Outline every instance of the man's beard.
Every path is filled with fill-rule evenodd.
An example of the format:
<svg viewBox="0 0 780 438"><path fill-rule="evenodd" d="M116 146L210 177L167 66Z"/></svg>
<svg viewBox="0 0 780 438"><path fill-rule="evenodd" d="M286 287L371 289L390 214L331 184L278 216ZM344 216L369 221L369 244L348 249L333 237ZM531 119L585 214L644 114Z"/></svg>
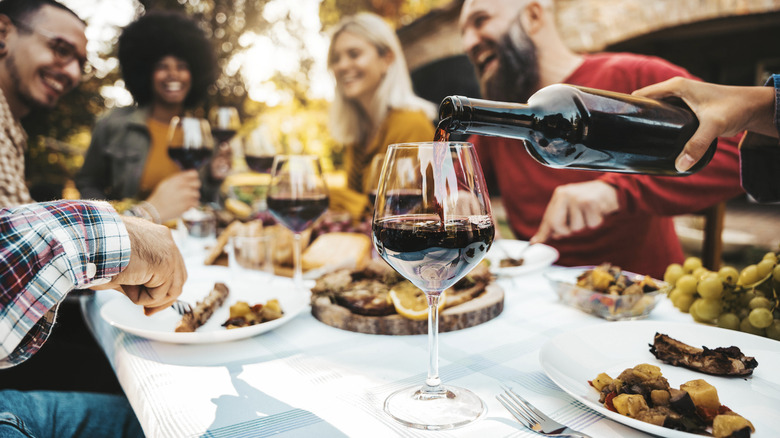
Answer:
<svg viewBox="0 0 780 438"><path fill-rule="evenodd" d="M515 102L527 102L528 98L536 91L539 81L539 70L538 59L535 45L528 36L518 18L513 23L498 43L496 49L499 64L493 74L486 77L482 77L480 83L483 97L492 100Z"/></svg>
<svg viewBox="0 0 780 438"><path fill-rule="evenodd" d="M12 89L16 90L16 96L30 111L42 110L46 111L51 110L56 106L57 101L51 103L38 101L31 96L22 91L22 82L15 55L11 54L5 59L5 66L9 73Z"/></svg>

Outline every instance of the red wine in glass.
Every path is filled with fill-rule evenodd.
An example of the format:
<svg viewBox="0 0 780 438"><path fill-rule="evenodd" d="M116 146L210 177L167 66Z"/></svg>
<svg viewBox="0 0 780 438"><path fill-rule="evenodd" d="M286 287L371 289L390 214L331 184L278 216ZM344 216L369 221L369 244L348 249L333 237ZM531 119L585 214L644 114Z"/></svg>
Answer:
<svg viewBox="0 0 780 438"><path fill-rule="evenodd" d="M212 156L212 149L204 147L173 147L168 149L168 154L171 159L179 165L181 169L185 170L194 169L198 169Z"/></svg>
<svg viewBox="0 0 780 438"><path fill-rule="evenodd" d="M327 210L329 203L328 195L313 195L311 196L294 198L282 196L269 196L267 199L267 205L269 210L276 219L286 227L296 233L300 233L304 231L309 227Z"/></svg>
<svg viewBox="0 0 780 438"><path fill-rule="evenodd" d="M467 217L457 217L449 218L443 227L437 215L420 215L396 216L373 222L373 233L376 247L381 256L400 274L422 289L440 291L448 288L469 272L481 261L493 242L495 231L492 221L474 222Z"/></svg>
<svg viewBox="0 0 780 438"><path fill-rule="evenodd" d="M270 173L273 165L274 159L274 155L263 156L245 155L245 160L249 168L254 171L260 173Z"/></svg>
<svg viewBox="0 0 780 438"><path fill-rule="evenodd" d="M236 133L236 130L234 129L212 128L211 133L214 138L218 144L225 143L231 140Z"/></svg>

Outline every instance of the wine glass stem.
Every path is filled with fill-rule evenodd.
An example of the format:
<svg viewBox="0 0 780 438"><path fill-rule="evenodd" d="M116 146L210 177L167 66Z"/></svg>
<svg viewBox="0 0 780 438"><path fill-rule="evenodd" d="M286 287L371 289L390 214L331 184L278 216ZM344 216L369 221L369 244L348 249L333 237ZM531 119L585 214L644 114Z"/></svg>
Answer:
<svg viewBox="0 0 780 438"><path fill-rule="evenodd" d="M438 306L441 294L439 293L426 293L428 304L428 346L429 354L428 375L426 379L426 384L422 391L432 393L441 391L441 381L439 377L438 360Z"/></svg>
<svg viewBox="0 0 780 438"><path fill-rule="evenodd" d="M295 288L299 291L303 290L302 262L301 257L301 241L302 237L300 233L294 233L294 243L293 247L294 251L294 274L293 279Z"/></svg>

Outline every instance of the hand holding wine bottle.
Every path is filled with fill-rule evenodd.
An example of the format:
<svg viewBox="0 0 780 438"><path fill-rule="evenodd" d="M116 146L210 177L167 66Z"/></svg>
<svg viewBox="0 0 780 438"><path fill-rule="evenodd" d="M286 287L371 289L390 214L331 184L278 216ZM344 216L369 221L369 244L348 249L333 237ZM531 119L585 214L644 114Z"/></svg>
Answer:
<svg viewBox="0 0 780 438"><path fill-rule="evenodd" d="M529 154L540 163L549 167L674 176L689 175L699 170L707 164L715 153L717 141L713 139L697 164L683 171L675 167L675 159L699 126L696 115L681 102L673 103L608 91L564 84L554 84L543 88L530 97L527 104L501 102L456 96L448 96L440 103L438 137L447 138L450 133L487 135L522 139Z"/></svg>
<svg viewBox="0 0 780 438"><path fill-rule="evenodd" d="M733 136L745 130L749 130L767 136L778 137L778 132L772 116L775 112L775 90L771 87L730 86L713 84L680 77L676 77L660 83L651 85L635 91L633 95L657 99L675 97L682 99L696 115L700 122L699 128L686 144L684 150L676 159L677 170L682 171L689 169L703 157L714 139L721 136Z"/></svg>

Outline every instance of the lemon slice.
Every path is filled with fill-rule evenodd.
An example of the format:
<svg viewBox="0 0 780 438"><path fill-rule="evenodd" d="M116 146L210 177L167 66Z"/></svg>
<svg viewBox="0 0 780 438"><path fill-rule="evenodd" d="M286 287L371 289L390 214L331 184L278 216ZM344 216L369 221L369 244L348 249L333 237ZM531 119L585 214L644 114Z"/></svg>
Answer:
<svg viewBox="0 0 780 438"><path fill-rule="evenodd" d="M405 282L397 285L389 291L389 297L392 302L397 313L405 318L413 320L425 320L428 316L428 308L427 299L425 293L410 283ZM443 309L446 301L446 292L442 292L438 305L439 312Z"/></svg>

